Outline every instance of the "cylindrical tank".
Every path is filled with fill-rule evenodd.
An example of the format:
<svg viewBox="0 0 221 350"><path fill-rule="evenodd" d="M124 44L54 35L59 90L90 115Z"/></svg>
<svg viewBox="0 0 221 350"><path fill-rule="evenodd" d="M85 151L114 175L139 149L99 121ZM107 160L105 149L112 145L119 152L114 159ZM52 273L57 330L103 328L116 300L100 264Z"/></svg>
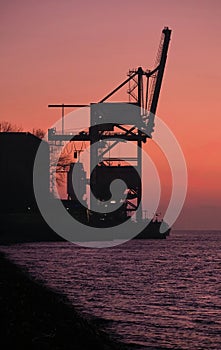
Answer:
<svg viewBox="0 0 221 350"><path fill-rule="evenodd" d="M67 181L67 189L68 199L75 200L73 201L78 201L78 198L83 201L83 198L86 194L86 173L84 170L83 164L80 162L75 162L77 163L72 163L70 164L70 168L68 172ZM76 188L77 194L74 189L74 188Z"/></svg>

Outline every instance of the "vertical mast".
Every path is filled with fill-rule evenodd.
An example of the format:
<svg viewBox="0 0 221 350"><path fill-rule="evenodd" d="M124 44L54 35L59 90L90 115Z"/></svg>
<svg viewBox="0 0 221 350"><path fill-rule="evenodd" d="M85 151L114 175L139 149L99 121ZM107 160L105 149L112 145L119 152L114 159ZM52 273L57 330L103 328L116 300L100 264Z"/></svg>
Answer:
<svg viewBox="0 0 221 350"><path fill-rule="evenodd" d="M137 205L141 205L140 206L136 213L136 220L138 221L142 220L142 141L138 139L137 144L137 166L138 174L140 174L141 180L138 187L137 194ZM142 107L143 87L143 71L141 67L139 67L138 70L138 81L137 90L138 88L137 95L137 101L139 109L141 114ZM141 132L142 131L138 130L138 135L141 136Z"/></svg>

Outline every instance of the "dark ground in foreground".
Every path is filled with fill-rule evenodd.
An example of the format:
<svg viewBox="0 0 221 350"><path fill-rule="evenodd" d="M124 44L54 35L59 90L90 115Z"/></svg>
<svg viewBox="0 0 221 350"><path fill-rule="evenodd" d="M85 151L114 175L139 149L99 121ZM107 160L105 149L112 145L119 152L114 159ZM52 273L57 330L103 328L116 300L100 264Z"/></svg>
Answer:
<svg viewBox="0 0 221 350"><path fill-rule="evenodd" d="M110 339L107 334L99 330L97 326L89 322L80 316L66 298L34 281L31 277L21 270L14 264L5 258L4 254L0 253L0 312L1 314L0 341L4 349L24 349L35 350L39 349L44 350L49 349L58 350L75 349L73 350L101 349L108 350L127 349L131 348L117 343Z"/></svg>

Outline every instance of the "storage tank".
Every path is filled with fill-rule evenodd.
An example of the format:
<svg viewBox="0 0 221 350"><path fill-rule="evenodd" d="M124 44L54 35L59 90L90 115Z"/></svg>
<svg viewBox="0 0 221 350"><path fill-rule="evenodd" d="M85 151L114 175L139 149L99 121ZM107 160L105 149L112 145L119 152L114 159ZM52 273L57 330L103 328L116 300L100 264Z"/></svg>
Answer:
<svg viewBox="0 0 221 350"><path fill-rule="evenodd" d="M84 170L83 164L80 162L70 163L70 168L68 172L67 181L67 189L68 199L75 201L78 201L78 197L82 202L84 199L85 194L86 196L86 173ZM75 190L73 189L76 188L77 192L77 194Z"/></svg>

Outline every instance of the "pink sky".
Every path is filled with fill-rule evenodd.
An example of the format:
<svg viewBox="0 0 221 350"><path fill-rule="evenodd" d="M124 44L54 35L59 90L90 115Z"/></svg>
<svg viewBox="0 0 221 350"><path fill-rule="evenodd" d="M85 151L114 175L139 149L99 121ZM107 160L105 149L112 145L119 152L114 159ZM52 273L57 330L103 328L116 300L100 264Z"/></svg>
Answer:
<svg viewBox="0 0 221 350"><path fill-rule="evenodd" d="M221 229L221 166L220 157L221 145L220 130L221 126L220 109L221 74L219 69L221 48L221 4L219 0L184 1L163 0L113 1L51 1L16 0L12 2L1 2L0 8L1 32L1 51L0 60L1 78L0 82L1 112L0 120L10 121L30 130L34 127L48 129L60 116L59 112L47 108L48 103L81 103L96 102L124 79L129 68L137 67L152 68L159 43L162 27L168 26L173 30L165 74L158 107L157 115L166 122L176 136L185 155L188 168L189 186L185 206L176 224L176 228Z"/></svg>

